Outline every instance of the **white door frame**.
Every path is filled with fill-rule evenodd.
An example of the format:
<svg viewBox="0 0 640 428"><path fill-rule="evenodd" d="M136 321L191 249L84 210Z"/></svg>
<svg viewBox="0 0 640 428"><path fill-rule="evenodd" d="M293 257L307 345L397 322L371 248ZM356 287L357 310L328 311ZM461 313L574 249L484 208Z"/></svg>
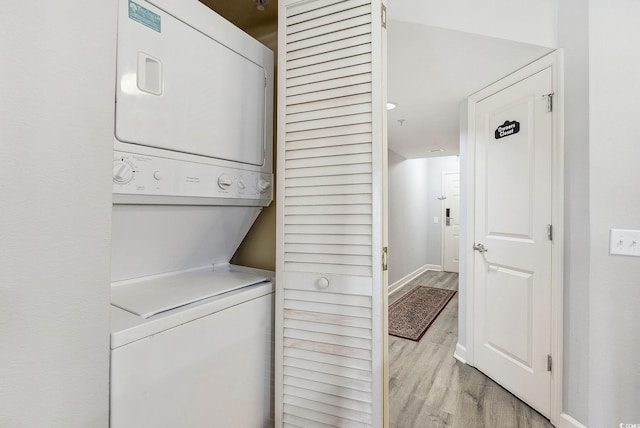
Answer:
<svg viewBox="0 0 640 428"><path fill-rule="evenodd" d="M460 249L460 256L466 258L466 361L469 365L474 366L474 257L472 245L475 234L475 190L475 111L476 103L501 90L516 83L541 70L552 67L554 94L553 101L552 184L552 213L553 235L552 256L551 351L553 359L553 369L551 377L551 406L550 419L555 426L559 423L562 410L563 362L563 302L564 208L564 87L563 51L559 49L526 66L510 75L470 96L468 100L467 157L463 166L466 170L466 182L461 184L467 187L465 221L460 226L466 228L466 247Z"/></svg>
<svg viewBox="0 0 640 428"><path fill-rule="evenodd" d="M446 212L445 211L446 199L441 200L441 215L440 219L441 227L441 264L440 262L441 269L444 273L445 241L445 235L446 225L445 216ZM461 179L460 170L457 171L443 171L441 178L441 195L444 196L445 194L445 174L458 174ZM459 204L459 210L461 213L461 207ZM462 221L460 221L460 225L462 225Z"/></svg>

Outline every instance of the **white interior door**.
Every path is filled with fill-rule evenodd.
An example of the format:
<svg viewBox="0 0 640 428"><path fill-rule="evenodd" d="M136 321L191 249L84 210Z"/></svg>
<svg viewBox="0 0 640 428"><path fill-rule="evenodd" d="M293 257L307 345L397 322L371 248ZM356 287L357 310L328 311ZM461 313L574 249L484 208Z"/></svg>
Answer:
<svg viewBox="0 0 640 428"><path fill-rule="evenodd" d="M474 334L475 366L543 414L550 416L551 379L547 364L551 346L551 291L552 245L548 233L552 215L552 159L553 125L548 94L553 92L553 72L550 66L488 96L475 105L476 171L475 175L474 298L475 329Z"/></svg>
<svg viewBox="0 0 640 428"><path fill-rule="evenodd" d="M447 272L459 272L459 257L460 235L460 176L459 172L443 172L443 195L445 199L443 200L444 212L442 226L443 224L443 270Z"/></svg>
<svg viewBox="0 0 640 428"><path fill-rule="evenodd" d="M383 2L379 0L286 0L280 2L279 21L277 255L275 399L276 427L382 427L387 425L385 412L386 366L386 287L382 264L384 242L384 155L386 151L385 110Z"/></svg>

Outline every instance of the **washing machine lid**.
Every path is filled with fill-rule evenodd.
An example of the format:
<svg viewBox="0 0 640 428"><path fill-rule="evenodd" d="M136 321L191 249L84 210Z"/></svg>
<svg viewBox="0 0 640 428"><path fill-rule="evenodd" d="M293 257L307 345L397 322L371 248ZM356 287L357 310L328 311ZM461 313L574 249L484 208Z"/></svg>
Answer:
<svg viewBox="0 0 640 428"><path fill-rule="evenodd" d="M230 271L207 271L196 271L167 276L128 282L123 285L112 286L111 299L113 305L146 319L163 312L178 308L198 301L216 296L251 285L270 280L269 278L251 273Z"/></svg>

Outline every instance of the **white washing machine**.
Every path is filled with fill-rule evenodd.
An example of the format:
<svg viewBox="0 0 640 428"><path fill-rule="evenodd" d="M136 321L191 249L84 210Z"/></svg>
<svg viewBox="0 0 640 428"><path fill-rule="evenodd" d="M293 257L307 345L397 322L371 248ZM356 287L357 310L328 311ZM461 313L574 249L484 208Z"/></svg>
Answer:
<svg viewBox="0 0 640 428"><path fill-rule="evenodd" d="M226 265L218 270L210 268L113 284L112 292L111 377L111 428L211 427L267 427L273 424L271 399L272 327L273 284L268 273Z"/></svg>
<svg viewBox="0 0 640 428"><path fill-rule="evenodd" d="M113 177L111 374L110 409L112 428L201 428L221 427L259 428L272 425L272 343L273 273L232 265L228 263L262 209L272 202L273 53L195 0L119 0L116 102Z"/></svg>

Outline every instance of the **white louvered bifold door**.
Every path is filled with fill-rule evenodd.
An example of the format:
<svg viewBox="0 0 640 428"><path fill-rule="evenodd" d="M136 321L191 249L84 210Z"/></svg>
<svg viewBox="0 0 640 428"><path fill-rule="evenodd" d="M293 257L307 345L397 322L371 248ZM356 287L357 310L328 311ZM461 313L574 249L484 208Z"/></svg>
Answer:
<svg viewBox="0 0 640 428"><path fill-rule="evenodd" d="M301 1L285 0L279 2L277 255L275 416L277 427L386 427L386 281L382 266L382 250L385 244L384 181L386 142L386 107L384 6L382 0L311 0Z"/></svg>

